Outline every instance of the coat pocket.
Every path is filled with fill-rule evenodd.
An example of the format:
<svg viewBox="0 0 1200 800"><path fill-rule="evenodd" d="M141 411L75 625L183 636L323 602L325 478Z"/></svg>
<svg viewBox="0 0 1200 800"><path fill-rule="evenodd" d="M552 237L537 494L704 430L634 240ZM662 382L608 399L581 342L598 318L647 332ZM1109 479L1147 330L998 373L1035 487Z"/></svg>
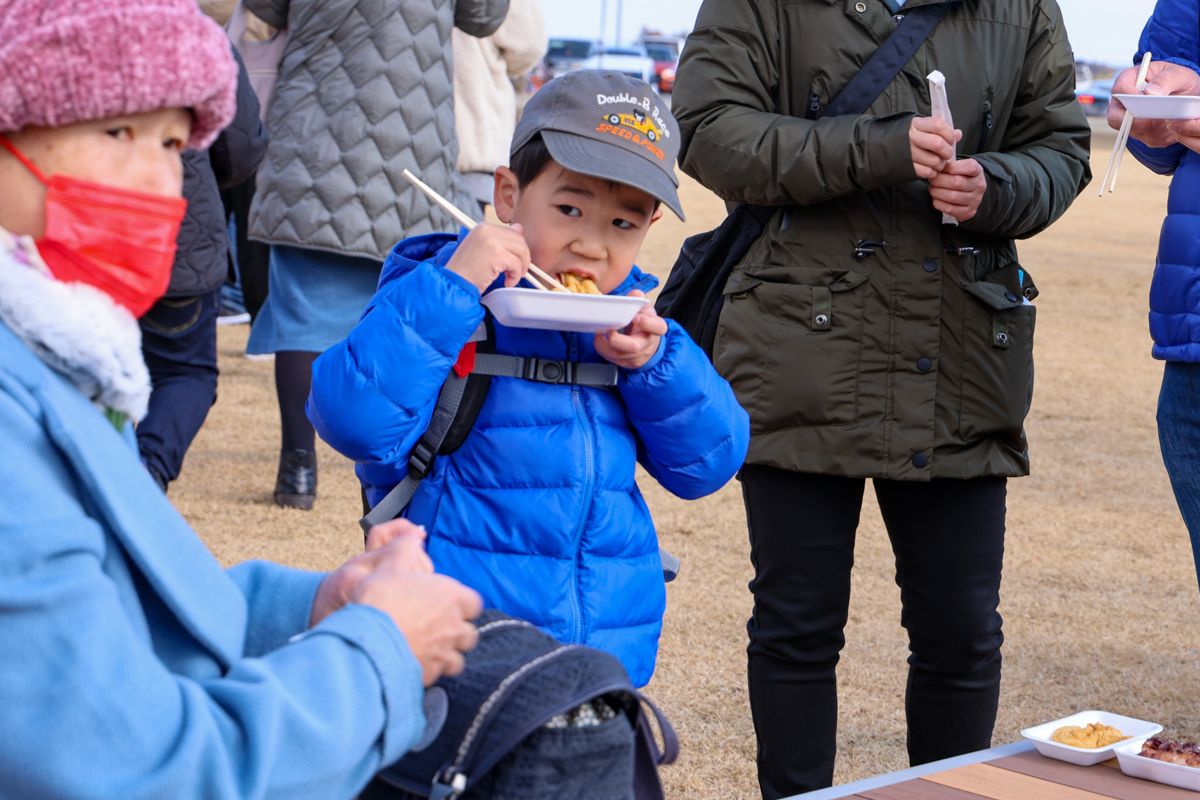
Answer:
<svg viewBox="0 0 1200 800"><path fill-rule="evenodd" d="M855 422L858 416L858 399L866 274L850 271L804 270L811 273L812 283L783 283L740 272L733 274L725 289L726 301L721 317L714 357L715 366L730 382L751 418L752 432Z"/></svg>
<svg viewBox="0 0 1200 800"><path fill-rule="evenodd" d="M1033 349L1036 307L1023 296L1000 284L989 281L979 281L963 286L968 295L963 322L964 356L960 410L960 432L967 441L993 436L1019 438L1031 404L1034 378Z"/></svg>

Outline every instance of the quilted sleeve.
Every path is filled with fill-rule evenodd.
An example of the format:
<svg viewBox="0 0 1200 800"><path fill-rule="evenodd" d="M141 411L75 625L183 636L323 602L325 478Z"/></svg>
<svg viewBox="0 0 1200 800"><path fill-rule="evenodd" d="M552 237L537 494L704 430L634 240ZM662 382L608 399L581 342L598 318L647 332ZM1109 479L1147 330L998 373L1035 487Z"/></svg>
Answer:
<svg viewBox="0 0 1200 800"><path fill-rule="evenodd" d="M363 316L347 338L327 350L314 362L312 387L306 411L318 434L339 452L371 469L373 484L380 487L399 482L405 472L407 456L428 425L439 392L459 352L484 317L477 289L454 273L425 261L414 269L382 284Z"/></svg>
<svg viewBox="0 0 1200 800"><path fill-rule="evenodd" d="M749 441L749 417L738 403L728 382L717 373L701 350L674 321L668 320L668 334L662 338L657 357L640 369L622 374L619 388L640 441L639 461L655 479L675 495L685 499L694 499L714 492L732 478L744 461Z"/></svg>
<svg viewBox="0 0 1200 800"><path fill-rule="evenodd" d="M504 21L509 9L509 0L456 0L454 25L469 35L482 38L490 35L496 31Z"/></svg>
<svg viewBox="0 0 1200 800"><path fill-rule="evenodd" d="M171 620L142 610L157 608L153 575L136 594L119 558L113 540L77 497L78 479L45 432L37 409L15 399L0 377L0 574L0 641L6 642L0 664L0 794L32 800L59 798L306 798L352 797L376 771L409 748L423 729L421 669L392 620L375 609L355 605L334 613L300 640L258 658L238 658L221 669ZM216 569L196 575L222 577Z"/></svg>
<svg viewBox="0 0 1200 800"><path fill-rule="evenodd" d="M268 142L267 130L260 120L260 106L241 55L235 47L231 49L238 66L237 102L235 118L218 137L209 150L213 171L220 188L226 189L246 181L254 175L266 153Z"/></svg>
<svg viewBox="0 0 1200 800"><path fill-rule="evenodd" d="M1154 60L1171 62L1200 73L1200 7L1191 0L1159 0L1154 12L1142 33L1134 63L1140 61L1141 53L1152 52ZM1187 151L1183 145L1178 144L1163 148L1152 148L1131 137L1128 150L1143 164L1158 174L1174 174Z"/></svg>

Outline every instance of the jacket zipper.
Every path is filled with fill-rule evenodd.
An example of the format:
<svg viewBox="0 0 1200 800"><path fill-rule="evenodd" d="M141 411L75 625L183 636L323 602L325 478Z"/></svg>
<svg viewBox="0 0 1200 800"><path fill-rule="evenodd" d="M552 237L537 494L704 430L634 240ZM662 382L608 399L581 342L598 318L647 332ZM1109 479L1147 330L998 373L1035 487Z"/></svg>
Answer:
<svg viewBox="0 0 1200 800"><path fill-rule="evenodd" d="M582 644L582 613L578 593L578 572L582 535L587 522L594 481L594 448L592 438L592 430L583 407L581 387L573 385L571 389L573 405L584 432L585 458L585 480L582 494L581 515L574 534L574 558L571 570L571 601L574 620L573 642ZM578 360L575 337L570 335L569 348L569 358L573 361Z"/></svg>
<svg viewBox="0 0 1200 800"><path fill-rule="evenodd" d="M983 112L982 117L982 126L978 144L976 150L976 154L984 152L994 124L994 120L992 110L992 90L989 89L982 108Z"/></svg>
<svg viewBox="0 0 1200 800"><path fill-rule="evenodd" d="M821 110L821 103L819 94L815 91L815 83L807 98L805 118L809 120L815 120L819 118Z"/></svg>

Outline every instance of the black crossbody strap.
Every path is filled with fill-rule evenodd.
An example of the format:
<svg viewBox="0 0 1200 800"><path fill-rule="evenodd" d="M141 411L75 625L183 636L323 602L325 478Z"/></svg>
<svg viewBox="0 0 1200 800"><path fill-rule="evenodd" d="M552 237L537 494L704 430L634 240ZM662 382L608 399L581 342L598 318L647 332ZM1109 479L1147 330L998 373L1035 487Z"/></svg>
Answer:
<svg viewBox="0 0 1200 800"><path fill-rule="evenodd" d="M938 24L959 0L946 0L945 2L917 7L906 12L894 31L823 112L820 116L858 115L864 113L901 71Z"/></svg>

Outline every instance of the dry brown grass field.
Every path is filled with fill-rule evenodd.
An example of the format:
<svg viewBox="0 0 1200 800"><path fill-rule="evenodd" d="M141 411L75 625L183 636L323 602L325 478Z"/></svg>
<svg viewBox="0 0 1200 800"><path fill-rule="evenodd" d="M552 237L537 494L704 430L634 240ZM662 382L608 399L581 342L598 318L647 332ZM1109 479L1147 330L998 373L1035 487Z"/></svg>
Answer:
<svg viewBox="0 0 1200 800"><path fill-rule="evenodd" d="M1022 261L1038 282L1037 385L1028 429L1033 461L1033 476L1009 483L1008 545L1002 599L1006 635L1004 676L995 743L1014 741L1023 727L1083 709L1100 708L1162 722L1174 736L1200 737L1200 709L1195 705L1200 649L1197 625L1197 585L1189 548L1158 453L1154 412L1161 365L1151 359L1145 317L1157 233L1164 211L1167 182L1126 158L1116 196L1096 198L1097 178L1062 221L1021 248ZM674 721L683 743L681 762L665 771L670 796L681 798L755 798L753 734L744 685L745 620L750 609L748 547L737 483L700 502L679 502L644 477L642 483L666 546L684 558L682 577L671 586L658 672L649 690ZM311 513L282 510L270 504L279 434L271 365L241 358L247 328L222 328L220 398L170 495L224 564L259 556L307 568L330 568L360 548L358 488L349 463L322 445L318 507ZM841 702L837 780L843 782L906 766L902 704L906 649L890 552L876 506L868 499L860 532L847 646L840 669ZM664 277L684 236L719 222L723 206L695 183L684 181L685 225L668 216L652 232L641 263ZM1104 132L1096 138L1094 172L1103 174L1113 138Z"/></svg>

